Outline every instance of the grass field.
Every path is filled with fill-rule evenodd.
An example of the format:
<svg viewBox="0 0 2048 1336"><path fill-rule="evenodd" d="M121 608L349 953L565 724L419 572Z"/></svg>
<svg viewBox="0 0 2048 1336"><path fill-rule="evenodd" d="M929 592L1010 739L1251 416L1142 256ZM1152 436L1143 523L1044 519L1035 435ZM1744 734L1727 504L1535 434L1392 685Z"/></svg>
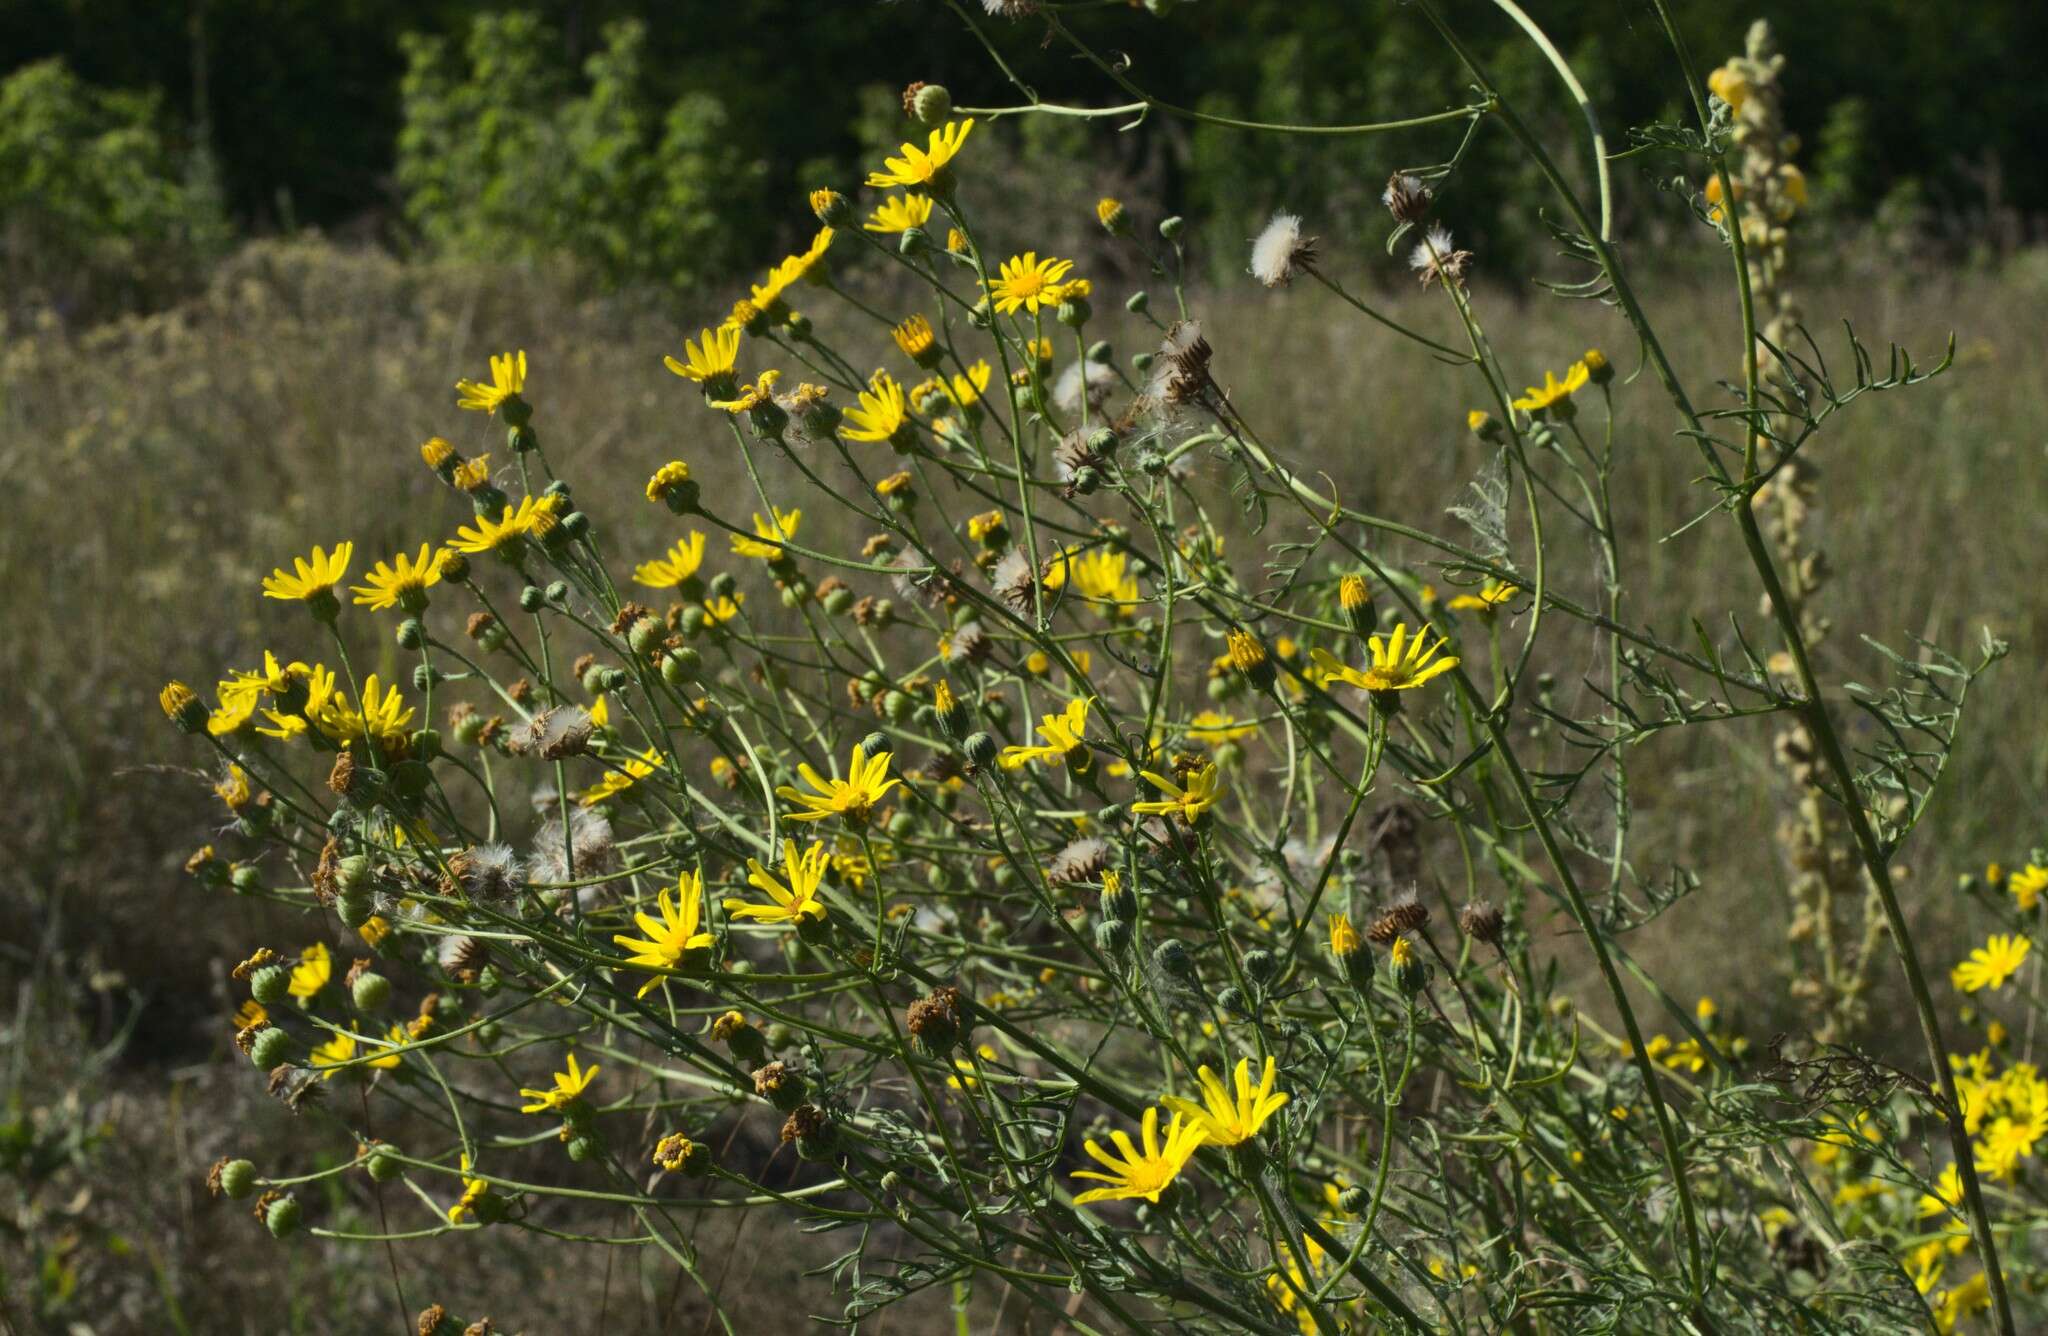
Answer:
<svg viewBox="0 0 2048 1336"><path fill-rule="evenodd" d="M651 556L668 540L637 482L665 458L688 456L713 495L736 467L660 363L683 326L650 302L578 299L559 275L402 265L386 256L297 241L253 246L221 269L204 296L174 310L82 332L33 323L6 329L0 353L0 464L12 484L0 537L0 977L9 997L4 1071L12 1220L29 1246L3 1248L9 1305L68 1282L96 1331L360 1330L391 1309L380 1254L304 1241L288 1251L254 1250L240 1209L205 1197L205 1166L229 1150L264 1162L312 1144L229 1043L227 972L248 945L288 933L283 912L199 894L179 870L216 808L152 701L166 676L200 679L300 624L254 592L270 565L313 543L353 536L367 560L452 530L459 518L415 451L433 433L488 449L477 424L458 422L449 387L504 347L528 350L536 424L614 553ZM1917 635L1961 652L1986 625L2015 646L1973 702L1947 788L1918 837L1904 889L1929 961L1952 957L1945 907L1959 872L2025 857L2048 777L2048 720L2038 665L2048 613L2031 571L2048 537L2048 366L2037 355L2048 256L1966 271L1845 268L1801 283L1815 339L1834 358L1844 315L1878 351L1891 339L1932 363L1955 323L1956 367L1933 386L1860 404L1824 444L1820 544L1853 578L1830 587L1833 620L1903 645ZM1483 463L1441 369L1308 287L1267 295L1248 282L1194 299L1220 351L1215 374L1269 438L1322 469L1349 505L1433 523ZM1687 742L1638 762L1642 858L1710 868L1708 881L1630 944L1670 986L1739 1004L1752 1035L1785 1028L1782 868L1772 833L1785 796L1764 735L1687 730ZM1696 481L1697 457L1660 416L1622 422L1622 482L1640 526L1623 536L1635 617L1682 638L1685 616L1761 623L1723 543L1675 530L1713 499ZM602 1330L600 1304L624 1330L657 1330L666 1288L639 1282L636 1259L539 1250L504 1230L476 1250L444 1240L407 1270L446 1278L433 1299L533 1332ZM699 1243L759 1307L759 1323L830 1307L829 1281L798 1276L831 1250L768 1218L705 1223ZM1627 376L1636 362L1605 309L1481 286L1475 294L1507 364L1539 377L1599 345ZM1701 384L1738 369L1738 325L1719 284L1680 275L1647 284L1676 361ZM1844 634L1827 643L1823 676L1837 684L1875 676L1877 656ZM1435 330L1441 306L1403 290L1386 299L1398 317ZM1258 379L1231 366L1232 348L1259 350ZM397 655L384 645L357 663L390 675ZM1909 1055L1911 1039L1878 1031L1864 1041ZM1133 320L1128 353L1150 341Z"/></svg>

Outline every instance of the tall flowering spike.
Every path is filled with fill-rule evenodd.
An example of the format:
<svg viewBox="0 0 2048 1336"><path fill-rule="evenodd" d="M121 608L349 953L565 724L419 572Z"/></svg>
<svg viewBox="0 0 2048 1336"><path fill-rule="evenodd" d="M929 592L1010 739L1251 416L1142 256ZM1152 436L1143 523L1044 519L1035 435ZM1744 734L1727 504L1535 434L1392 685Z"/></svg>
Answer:
<svg viewBox="0 0 2048 1336"><path fill-rule="evenodd" d="M1200 1104L1172 1095L1163 1096L1161 1102L1204 1132L1206 1143L1220 1147L1236 1146L1253 1138L1268 1119L1289 1101L1289 1093L1275 1090L1276 1060L1269 1055L1265 1060L1261 1078L1255 1086L1250 1077L1250 1058L1241 1058L1234 1071L1234 1090L1227 1087L1206 1064L1197 1069L1204 1100Z"/></svg>
<svg viewBox="0 0 2048 1336"><path fill-rule="evenodd" d="M866 756L863 745L857 743L853 749L846 779L826 779L806 762L799 766L799 776L816 792L806 793L787 785L777 788L777 795L803 808L786 814L790 821L813 821L841 815L855 825L865 824L871 810L900 780L886 776L893 757L892 753L882 752L871 758Z"/></svg>
<svg viewBox="0 0 2048 1336"><path fill-rule="evenodd" d="M521 350L494 355L490 359L491 380L487 383L465 379L457 382L458 408L471 411L495 412L506 403L519 397L523 391L527 373L526 353Z"/></svg>
<svg viewBox="0 0 2048 1336"><path fill-rule="evenodd" d="M1083 1191L1073 1199L1078 1206L1102 1200L1142 1199L1156 1203L1207 1138L1205 1128L1184 1121L1182 1114L1174 1113L1162 1142L1159 1135L1159 1108L1146 1109L1141 1124L1142 1150L1121 1128L1111 1133L1116 1152L1113 1157L1091 1138L1084 1143L1084 1150L1108 1172L1089 1170L1074 1171L1071 1177L1103 1182L1109 1186Z"/></svg>
<svg viewBox="0 0 2048 1336"><path fill-rule="evenodd" d="M899 147L899 156L886 158L884 169L870 173L866 182L868 186L878 188L900 187L917 192L945 194L949 183L945 169L959 152L975 122L971 118L931 130L925 149L906 142Z"/></svg>

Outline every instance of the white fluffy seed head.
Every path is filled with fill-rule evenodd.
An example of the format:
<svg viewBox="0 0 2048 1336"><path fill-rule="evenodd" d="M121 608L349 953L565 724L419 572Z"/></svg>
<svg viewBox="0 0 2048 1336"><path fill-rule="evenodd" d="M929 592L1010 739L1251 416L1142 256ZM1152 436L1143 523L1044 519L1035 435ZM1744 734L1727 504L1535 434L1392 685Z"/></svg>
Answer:
<svg viewBox="0 0 2048 1336"><path fill-rule="evenodd" d="M1300 263L1314 257L1314 238L1303 238L1300 215L1277 211L1251 245L1250 271L1265 287L1273 288L1290 283Z"/></svg>

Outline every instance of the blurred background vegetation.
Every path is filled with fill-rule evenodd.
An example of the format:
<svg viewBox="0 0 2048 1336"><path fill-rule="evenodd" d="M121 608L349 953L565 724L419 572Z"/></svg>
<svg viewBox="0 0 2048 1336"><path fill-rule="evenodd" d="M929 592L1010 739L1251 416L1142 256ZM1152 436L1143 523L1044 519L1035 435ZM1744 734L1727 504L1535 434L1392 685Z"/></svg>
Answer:
<svg viewBox="0 0 2048 1336"><path fill-rule="evenodd" d="M368 561L456 522L413 447L455 427L450 385L506 346L529 350L540 421L622 558L665 542L634 481L667 457L700 454L658 358L813 228L804 191L855 185L878 148L911 136L897 99L910 80L945 82L964 106L1018 101L955 13L939 1L501 4L483 0L15 0L0 8L0 468L11 483L0 565L0 1314L24 1331L359 1331L395 1322L368 1252L306 1240L281 1251L201 1185L221 1153L315 1164L325 1140L271 1102L229 1041L227 971L252 943L297 941L304 929L266 906L199 898L179 867L220 818L191 754L154 714L164 676L202 680L301 629L253 593L274 559L349 535ZM1957 5L1773 3L1813 205L1797 240L1802 300L1822 339L1837 315L1932 358L1953 326L1961 353L1949 377L1856 418L1818 462L1838 624L1963 644L1987 623L2018 647L1967 717L1952 786L1921 835L1907 884L1938 959L1957 873L2027 856L2048 771L2048 716L2037 669L2048 610L2027 571L2048 542L2039 310L2048 299L2048 254L2030 248L2048 205L2048 83L2011 73L2048 52L2048 6L2004 0ZM1007 219L1006 243L1075 255L1117 298L1148 280L1094 226L1097 195L1125 197L1145 224L1184 212L1206 315L1233 387L1359 504L1393 513L1438 514L1478 467L1448 373L1302 293L1264 294L1243 278L1244 242L1278 205L1304 213L1335 269L1426 330L1440 315L1378 250L1378 192L1390 169L1444 158L1444 136L1284 141L1156 117L1124 134L1108 123L1023 118L989 132L967 186L982 209L1031 200ZM1440 44L1393 0L1203 0L1161 24L1138 8L1091 12L1090 31L1157 97L1217 114L1322 123L1425 114L1468 99ZM1677 987L1729 989L1756 1036L1798 1022L1783 1000L1782 859L1771 835L1783 797L1762 736L1729 732L1654 757L1637 783L1655 855L1711 869L1712 881L1632 945ZM1481 258L1476 284L1510 364L1541 370L1615 336L1598 306L1547 301L1529 280L1554 264L1533 191L1506 148L1484 132L1440 209ZM664 1330L662 1277L491 1231L410 1261L442 1281L434 1299L532 1331ZM1620 220L1683 370L1703 384L1737 370L1739 342L1720 249L1670 188L1668 160L1619 163ZM1727 603L1712 550L1662 539L1698 507L1690 457L1634 396L1627 483L1659 524L1626 535L1640 615L1671 625ZM1671 116L1672 65L1649 7L1626 0L1549 0L1541 16L1618 129ZM759 1302L753 1330L783 1330L832 1303L795 1231L768 1217L707 1225L704 1245ZM1447 6L1559 144L1575 116L1489 4ZM968 6L1042 98L1097 105L1115 96L1099 72ZM1709 65L1739 48L1752 0L1681 0L1693 50ZM890 296L856 271L843 281L886 307ZM1843 637L1834 680L1853 675L1858 647ZM1147 331L1102 323L1127 355Z"/></svg>

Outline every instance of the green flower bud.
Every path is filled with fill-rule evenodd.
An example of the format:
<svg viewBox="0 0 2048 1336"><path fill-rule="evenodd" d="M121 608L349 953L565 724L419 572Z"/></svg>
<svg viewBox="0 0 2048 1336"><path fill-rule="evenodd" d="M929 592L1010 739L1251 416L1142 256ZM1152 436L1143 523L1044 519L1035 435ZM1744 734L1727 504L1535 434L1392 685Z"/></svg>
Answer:
<svg viewBox="0 0 2048 1336"><path fill-rule="evenodd" d="M566 582L557 580L549 583L543 592L546 599L549 604L560 606L566 603L569 591Z"/></svg>
<svg viewBox="0 0 2048 1336"><path fill-rule="evenodd" d="M653 617L641 617L634 622L628 634L628 643L635 655L644 658L652 655L666 637L667 629L665 622Z"/></svg>
<svg viewBox="0 0 2048 1336"><path fill-rule="evenodd" d="M1176 241L1182 234L1185 227L1185 220L1177 215L1162 219L1159 225L1159 232L1161 237L1169 241Z"/></svg>
<svg viewBox="0 0 2048 1336"><path fill-rule="evenodd" d="M1162 972L1175 978L1186 980L1195 978L1195 964L1191 953L1183 941L1173 938L1162 940L1153 950L1153 964Z"/></svg>
<svg viewBox="0 0 2048 1336"><path fill-rule="evenodd" d="M893 751L893 747L887 735L879 731L874 731L867 734L860 745L868 758Z"/></svg>
<svg viewBox="0 0 2048 1336"><path fill-rule="evenodd" d="M1227 985L1217 992L1216 1001L1219 1007L1228 1014L1244 1016L1251 1014L1246 993L1235 985Z"/></svg>
<svg viewBox="0 0 2048 1336"><path fill-rule="evenodd" d="M518 602L521 609L531 614L540 612L545 605L545 597L541 589L531 584L522 588L518 597Z"/></svg>
<svg viewBox="0 0 2048 1336"><path fill-rule="evenodd" d="M344 926L353 929L359 928L374 915L374 900L367 892L356 890L338 894L335 901L336 914Z"/></svg>
<svg viewBox="0 0 2048 1336"><path fill-rule="evenodd" d="M257 894L265 887L261 870L252 864L240 864L234 868L230 878L231 885L238 894Z"/></svg>
<svg viewBox="0 0 2048 1336"><path fill-rule="evenodd" d="M969 735L963 744L963 751L971 765L978 769L983 769L995 763L1000 749L996 741L988 732L978 731Z"/></svg>
<svg viewBox="0 0 2048 1336"><path fill-rule="evenodd" d="M302 1213L300 1205L295 1197L287 1195L271 1203L265 1214L265 1226L274 1237L282 1239L296 1232L301 1223Z"/></svg>
<svg viewBox="0 0 2048 1336"><path fill-rule="evenodd" d="M899 254L906 258L914 259L926 253L930 248L930 239L928 234L922 227L912 226L905 229L899 236L898 246Z"/></svg>
<svg viewBox="0 0 2048 1336"><path fill-rule="evenodd" d="M261 1030L251 1042L249 1053L253 1065L260 1070L269 1070L285 1062L290 1048L289 1036L281 1029L273 1026Z"/></svg>
<svg viewBox="0 0 2048 1336"><path fill-rule="evenodd" d="M401 1175L405 1167L390 1149L380 1144L372 1149L365 1158L365 1168L372 1180L380 1183L389 1182Z"/></svg>
<svg viewBox="0 0 2048 1336"><path fill-rule="evenodd" d="M409 650L418 650L424 642L424 628L418 619L409 617L400 622L396 630L396 640L400 647Z"/></svg>
<svg viewBox="0 0 2048 1336"><path fill-rule="evenodd" d="M1273 952L1263 949L1254 949L1245 954L1242 961L1242 967L1247 977L1258 983L1268 982L1278 973L1279 959Z"/></svg>
<svg viewBox="0 0 2048 1336"><path fill-rule="evenodd" d="M832 588L822 599L822 605L828 614L836 616L842 615L850 609L856 600L852 591L844 586Z"/></svg>
<svg viewBox="0 0 2048 1336"><path fill-rule="evenodd" d="M289 985L289 970L281 965L266 965L255 971L249 979L251 995L258 1002L267 1006L280 1002L287 996Z"/></svg>
<svg viewBox="0 0 2048 1336"><path fill-rule="evenodd" d="M928 83L918 88L911 101L912 116L920 124L927 127L937 127L949 118L952 113L953 104L949 92L943 85Z"/></svg>
<svg viewBox="0 0 2048 1336"><path fill-rule="evenodd" d="M1126 310L1133 314L1142 314L1149 308L1149 294L1144 290L1140 289L1131 293L1125 302Z"/></svg>
<svg viewBox="0 0 2048 1336"><path fill-rule="evenodd" d="M1124 919L1101 919L1094 926L1094 936L1098 949L1111 956L1119 956L1130 946L1134 931L1132 923Z"/></svg>
<svg viewBox="0 0 2048 1336"><path fill-rule="evenodd" d="M588 1162L598 1156L603 1145L595 1135L583 1134L570 1137L564 1145L571 1161L578 1163Z"/></svg>
<svg viewBox="0 0 2048 1336"><path fill-rule="evenodd" d="M380 1010L390 999L392 986L388 978L374 972L366 972L357 976L351 990L354 1003L357 1008L366 1012Z"/></svg>
<svg viewBox="0 0 2048 1336"><path fill-rule="evenodd" d="M221 1166L218 1179L221 1192L229 1198L239 1200L247 1198L255 1189L257 1176L253 1163L246 1159L235 1159L227 1162Z"/></svg>

